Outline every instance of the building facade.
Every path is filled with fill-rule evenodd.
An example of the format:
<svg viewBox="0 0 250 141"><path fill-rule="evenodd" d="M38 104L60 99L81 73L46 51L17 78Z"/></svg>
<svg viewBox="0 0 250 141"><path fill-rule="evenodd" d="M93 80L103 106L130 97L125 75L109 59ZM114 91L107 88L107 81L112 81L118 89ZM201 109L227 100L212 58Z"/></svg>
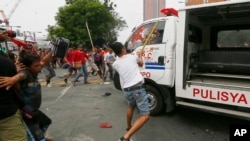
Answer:
<svg viewBox="0 0 250 141"><path fill-rule="evenodd" d="M165 1L167 0L143 0L143 19L144 21L147 20L154 18L161 17L165 15L160 12L160 10L164 8L165 8Z"/></svg>

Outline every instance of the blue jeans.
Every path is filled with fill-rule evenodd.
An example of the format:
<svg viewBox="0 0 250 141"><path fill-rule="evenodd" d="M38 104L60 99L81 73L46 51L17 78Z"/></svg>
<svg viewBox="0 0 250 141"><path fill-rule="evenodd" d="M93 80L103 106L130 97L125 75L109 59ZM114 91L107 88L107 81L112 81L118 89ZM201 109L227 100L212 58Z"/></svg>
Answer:
<svg viewBox="0 0 250 141"><path fill-rule="evenodd" d="M150 113L149 109L149 105L148 98L146 94L145 88L142 88L137 90L131 91L124 91L124 96L126 97L129 107L133 107L133 108L137 106L138 110L140 115L149 115Z"/></svg>
<svg viewBox="0 0 250 141"><path fill-rule="evenodd" d="M79 70L78 68L78 73L77 74L73 80L75 82L79 79L80 75L81 77L83 73L84 75L84 82L87 82L88 78L88 76L87 67L85 63L83 66L82 64L82 66Z"/></svg>

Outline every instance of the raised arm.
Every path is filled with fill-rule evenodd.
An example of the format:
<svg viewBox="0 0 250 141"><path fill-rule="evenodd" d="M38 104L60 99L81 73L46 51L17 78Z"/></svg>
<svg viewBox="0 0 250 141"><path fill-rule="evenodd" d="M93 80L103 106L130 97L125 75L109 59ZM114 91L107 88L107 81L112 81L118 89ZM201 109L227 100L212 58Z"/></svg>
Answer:
<svg viewBox="0 0 250 141"><path fill-rule="evenodd" d="M47 52L43 58L42 58L40 62L41 62L41 66L43 67L50 62L52 55L52 51L50 50L48 51Z"/></svg>

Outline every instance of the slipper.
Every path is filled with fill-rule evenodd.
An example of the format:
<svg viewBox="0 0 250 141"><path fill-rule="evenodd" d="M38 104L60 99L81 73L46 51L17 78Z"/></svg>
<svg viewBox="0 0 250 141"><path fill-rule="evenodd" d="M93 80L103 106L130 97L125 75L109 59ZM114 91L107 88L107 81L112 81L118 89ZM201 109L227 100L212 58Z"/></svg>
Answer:
<svg viewBox="0 0 250 141"><path fill-rule="evenodd" d="M112 128L112 125L106 122L102 123L101 124L100 122L99 127L104 128Z"/></svg>
<svg viewBox="0 0 250 141"><path fill-rule="evenodd" d="M107 92L102 95L104 96L110 96L112 94Z"/></svg>

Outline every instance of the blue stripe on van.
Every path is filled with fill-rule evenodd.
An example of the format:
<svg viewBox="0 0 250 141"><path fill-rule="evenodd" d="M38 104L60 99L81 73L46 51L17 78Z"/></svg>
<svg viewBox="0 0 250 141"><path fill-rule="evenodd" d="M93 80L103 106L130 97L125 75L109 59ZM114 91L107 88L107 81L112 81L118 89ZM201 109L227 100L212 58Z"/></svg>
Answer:
<svg viewBox="0 0 250 141"><path fill-rule="evenodd" d="M145 65L158 65L158 63L146 62Z"/></svg>
<svg viewBox="0 0 250 141"><path fill-rule="evenodd" d="M146 66L145 69L150 69L161 70L165 70L165 67L156 67L150 66Z"/></svg>
<svg viewBox="0 0 250 141"><path fill-rule="evenodd" d="M152 69L161 70L165 70L165 65L158 65L158 63L154 63L146 62L145 64L145 68L148 69Z"/></svg>

